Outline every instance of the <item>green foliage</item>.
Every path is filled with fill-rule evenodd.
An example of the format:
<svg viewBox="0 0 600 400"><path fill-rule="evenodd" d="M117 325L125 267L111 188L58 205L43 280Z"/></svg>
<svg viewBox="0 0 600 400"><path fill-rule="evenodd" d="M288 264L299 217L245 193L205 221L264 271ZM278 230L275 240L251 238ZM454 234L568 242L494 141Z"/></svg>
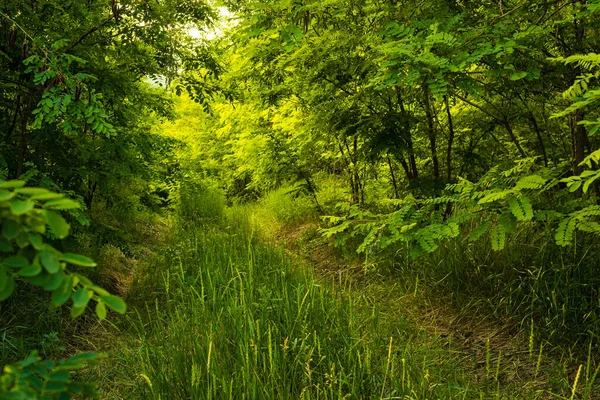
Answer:
<svg viewBox="0 0 600 400"><path fill-rule="evenodd" d="M582 70L587 72L578 77L570 88L563 93L563 97L572 101L574 103L560 112L555 114L554 117L563 117L575 112L591 108L600 104L600 88L590 87L591 84L597 81L600 77L600 55L593 53L586 54L578 54L567 57L558 57L552 60L568 65L575 64ZM594 135L600 128L600 117L596 120L582 120L577 123L583 125L589 128L589 134Z"/></svg>
<svg viewBox="0 0 600 400"><path fill-rule="evenodd" d="M23 188L25 182L21 181L0 182L2 200L0 204L2 223L2 252L6 255L0 268L0 300L6 300L15 289L17 281L23 281L42 288L52 293L52 305L59 308L71 298L73 302L71 313L74 317L81 315L91 300L102 304L109 298L108 306L121 313L125 311L122 304L116 304L107 291L94 284L85 276L73 271L69 266L82 267L96 267L95 263L88 258L77 254L62 253L48 243L44 242L43 235L49 233L60 240L69 235L70 226L61 215L53 210L63 210L78 207L79 204L61 196L52 200L39 200L56 194L44 189L32 188Z"/></svg>
<svg viewBox="0 0 600 400"><path fill-rule="evenodd" d="M327 218L334 226L322 230L326 236L363 234L363 242L357 249L358 253L385 248L391 244L404 242L408 244L414 257L433 252L439 247L437 241L455 238L460 234L460 228L467 226L477 217L484 216L484 223L469 233L469 241L476 241L489 231L492 249L498 251L505 249L506 235L515 232L517 225L537 221L556 223L556 243L561 246L572 245L575 231L579 230L591 234L600 235L599 212L599 206L581 202L572 210L573 205L565 204L560 208L553 206L554 200L564 198L564 191L574 192L582 183L585 194L594 180L598 178L600 171L584 171L581 175L558 180L556 169L540 169L536 174L528 175L534 160L521 160L515 167L504 171L493 169L475 183L463 179L458 183L446 186L449 195L425 200L417 200L411 196L397 203L399 210L392 213L377 215L355 208L343 218ZM452 204L455 210L451 217L439 208L439 204ZM556 190L559 182L568 183L565 190Z"/></svg>
<svg viewBox="0 0 600 400"><path fill-rule="evenodd" d="M54 398L69 399L75 396L81 396L85 398L101 398L93 384L73 380L72 372L84 369L91 365L97 365L99 360L105 357L101 354L91 353L82 353L69 358L56 361L48 360L43 360L34 352L27 358L13 365L4 366L4 372L0 377L0 399L49 399Z"/></svg>
<svg viewBox="0 0 600 400"><path fill-rule="evenodd" d="M6 0L0 13L0 155L0 202L1 232L0 301L30 283L50 293L53 308L71 302L71 316L77 317L93 304L98 318L105 319L110 309L124 314L125 303L96 285L78 271L96 265L91 259L56 248L58 240L68 237L73 219L97 232L104 230L125 236L136 216L174 208L180 219L195 225L224 224L224 205L258 200L264 225L296 224L325 208L330 225L321 232L340 246L372 257L405 252L419 259L432 258L451 243L464 242L467 249L490 248L497 259L505 258L522 231L551 232L557 246L580 246L600 235L598 130L600 126L599 55L589 52L600 46L599 0L576 2L489 3L464 2L298 1L225 1L234 22L217 25L211 41L204 38L217 13L203 0L119 3L94 0L79 2ZM244 278L254 273L250 267L242 272L228 264L214 280L209 268L196 272L197 252L205 251L196 244L180 266L191 270L193 286L181 272L179 292L192 296L202 289L186 320L192 320L207 301L203 289L225 299L239 280L241 289L230 298L231 328L249 311L281 310L275 321L302 318L303 301L282 310L260 299L299 299L306 294L288 281L279 281L287 291L271 296L273 276L257 276L262 292L248 299ZM320 382L304 385L309 396L349 395L430 397L427 383L395 393L386 386L387 367L382 381L371 387L363 364L381 373L381 365L367 362L368 349L318 368ZM262 343L271 348L269 359L255 357L251 370L265 372L272 383L306 381L305 371L321 349L318 334L297 333L298 352L288 377L273 367L281 340L265 339L265 326L248 316L243 327L262 326L262 332L241 337L246 357L236 362L248 364ZM206 372L198 365L173 379L190 374L213 394L231 384L232 374L256 397L265 394L241 369L225 368L208 380L212 348L190 346L208 359ZM303 324L307 332L324 320L350 327L352 321L334 312ZM157 286L170 297L170 277L180 272L168 268ZM332 303L321 294L313 299L315 316ZM335 374L330 368L340 360L356 369ZM362 348L358 340L332 344L332 348ZM266 329L273 336L285 331L275 323ZM234 301L247 300L252 308L240 310ZM154 322L156 329L171 316L165 313ZM145 375L151 383L163 379L150 373ZM343 183L343 189L326 186L333 181ZM209 332L205 342L217 346ZM41 189L22 188L24 181ZM182 369L190 365L181 354ZM166 390L151 393L165 398ZM331 204L342 201L336 212Z"/></svg>
<svg viewBox="0 0 600 400"><path fill-rule="evenodd" d="M101 320L107 317L106 306L121 314L126 313L126 306L121 298L114 296L77 271L81 267L95 267L96 263L82 255L61 252L48 243L48 238L64 239L69 233L71 227L57 211L77 208L80 204L46 189L24 187L25 181L0 181L0 222L2 226L0 241L1 262L0 267L0 301L6 301L20 285L19 281L42 288L51 293L50 306L56 309L71 300L71 316L75 318L83 314L92 300L96 303L96 314ZM71 373L97 361L101 356L94 353L78 354L66 360L55 361L47 360L43 361L34 352L26 359L14 365L6 365L0 379L0 398L46 398L51 397L68 398L72 395L97 396L93 385L73 381Z"/></svg>

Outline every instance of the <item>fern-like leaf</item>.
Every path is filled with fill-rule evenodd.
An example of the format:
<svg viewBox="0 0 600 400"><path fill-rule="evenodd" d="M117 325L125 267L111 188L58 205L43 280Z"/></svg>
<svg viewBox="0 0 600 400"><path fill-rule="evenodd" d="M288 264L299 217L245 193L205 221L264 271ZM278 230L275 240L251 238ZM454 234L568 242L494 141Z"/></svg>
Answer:
<svg viewBox="0 0 600 400"><path fill-rule="evenodd" d="M517 229L517 219L512 213L507 211L501 215L498 221L500 225L502 225L503 228L505 232L510 233L515 233Z"/></svg>
<svg viewBox="0 0 600 400"><path fill-rule="evenodd" d="M577 229L578 229L584 232L592 233L598 235L600 235L600 223L593 221L585 221L577 225Z"/></svg>
<svg viewBox="0 0 600 400"><path fill-rule="evenodd" d="M478 204L482 204L494 202L495 201L504 199L514 192L510 191L512 190L507 190L503 191L490 193L486 195L481 199L479 200Z"/></svg>
<svg viewBox="0 0 600 400"><path fill-rule="evenodd" d="M433 237L426 232L419 232L421 233L417 234L415 238L418 243L423 250L428 253L435 251L438 247L433 238Z"/></svg>
<svg viewBox="0 0 600 400"><path fill-rule="evenodd" d="M576 226L576 218L567 218L560 222L555 234L555 239L556 243L560 246L568 246L572 244L574 231Z"/></svg>
<svg viewBox="0 0 600 400"><path fill-rule="evenodd" d="M492 225L491 221L486 221L473 230L469 236L469 241L473 242L477 240L486 233L487 233Z"/></svg>
<svg viewBox="0 0 600 400"><path fill-rule="evenodd" d="M491 231L491 237L492 249L495 251L499 251L504 249L505 245L506 236L506 232L503 226L498 224L499 225L494 225Z"/></svg>
<svg viewBox="0 0 600 400"><path fill-rule="evenodd" d="M531 175L522 178L516 183L515 189L521 190L524 189L541 189L548 180L538 175Z"/></svg>
<svg viewBox="0 0 600 400"><path fill-rule="evenodd" d="M511 198L509 202L509 206L512 213L519 221L530 221L533 217L533 208L531 203L528 197L522 195L520 196Z"/></svg>

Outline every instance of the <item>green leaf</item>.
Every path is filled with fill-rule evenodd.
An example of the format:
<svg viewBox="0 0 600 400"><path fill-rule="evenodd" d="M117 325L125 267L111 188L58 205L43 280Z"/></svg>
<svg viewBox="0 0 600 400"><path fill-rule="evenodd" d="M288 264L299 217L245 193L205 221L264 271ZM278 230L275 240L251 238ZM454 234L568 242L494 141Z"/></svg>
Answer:
<svg viewBox="0 0 600 400"><path fill-rule="evenodd" d="M488 194L481 199L479 200L478 204L482 204L489 203L499 200L503 199L512 194L514 192L510 190L503 190L505 191L493 192Z"/></svg>
<svg viewBox="0 0 600 400"><path fill-rule="evenodd" d="M37 354L38 353L34 351L25 359L19 362L19 365L22 367L27 367L41 360L38 356Z"/></svg>
<svg viewBox="0 0 600 400"><path fill-rule="evenodd" d="M11 211L14 215L22 215L27 213L33 209L35 204L33 202L29 201L18 200L13 202L10 207Z"/></svg>
<svg viewBox="0 0 600 400"><path fill-rule="evenodd" d="M15 193L4 190L0 190L0 201L7 201L13 198Z"/></svg>
<svg viewBox="0 0 600 400"><path fill-rule="evenodd" d="M569 192L573 193L574 192L578 190L581 186L583 182L580 179L579 181L575 181L568 184Z"/></svg>
<svg viewBox="0 0 600 400"><path fill-rule="evenodd" d="M42 272L42 273L34 277L26 279L28 280L26 281L35 286L44 286L48 283L50 279L50 275L46 273Z"/></svg>
<svg viewBox="0 0 600 400"><path fill-rule="evenodd" d="M90 362L98 360L99 358L103 358L107 357L102 353L99 353L88 352L84 353L81 353L74 356L69 359L71 361L77 362L79 361Z"/></svg>
<svg viewBox="0 0 600 400"><path fill-rule="evenodd" d="M52 305L56 307L60 307L71 297L73 288L73 278L70 276L66 276L62 281L59 287L52 292L51 301Z"/></svg>
<svg viewBox="0 0 600 400"><path fill-rule="evenodd" d="M29 244L29 238L27 233L23 231L22 231L17 235L16 242L19 248L24 248L28 246Z"/></svg>
<svg viewBox="0 0 600 400"><path fill-rule="evenodd" d="M84 313L86 308L85 306L83 307L72 306L70 314L72 318L76 318L80 316Z"/></svg>
<svg viewBox="0 0 600 400"><path fill-rule="evenodd" d="M600 171L597 171L596 175L586 181L583 187L583 192L586 193L587 193L590 186L593 182L599 178L600 178Z"/></svg>
<svg viewBox="0 0 600 400"><path fill-rule="evenodd" d="M22 256L11 256L2 261L2 263L6 266L7 266L15 268L21 268L26 267L29 265L29 261L26 257Z"/></svg>
<svg viewBox="0 0 600 400"><path fill-rule="evenodd" d="M60 260L71 264L86 267L94 267L98 265L94 262L94 261L87 257L81 255L70 253L64 253L60 258Z"/></svg>
<svg viewBox="0 0 600 400"><path fill-rule="evenodd" d="M524 189L541 189L548 180L538 175L531 175L522 178L516 183L515 189L521 190Z"/></svg>
<svg viewBox="0 0 600 400"><path fill-rule="evenodd" d="M3 252L8 253L13 251L13 247L11 243L6 239L4 237L0 237L0 251Z"/></svg>
<svg viewBox="0 0 600 400"><path fill-rule="evenodd" d="M96 285L92 285L88 288L92 290L98 295L101 296L110 295L110 293L106 290L103 288Z"/></svg>
<svg viewBox="0 0 600 400"><path fill-rule="evenodd" d="M6 286L9 277L6 272L3 266L1 264L0 267L0 294Z"/></svg>
<svg viewBox="0 0 600 400"><path fill-rule="evenodd" d="M29 233L28 236L29 241L33 247L37 250L41 250L41 249L43 245L43 240L41 235L37 233Z"/></svg>
<svg viewBox="0 0 600 400"><path fill-rule="evenodd" d="M509 201L509 206L512 213L519 221L530 221L533 217L533 210L530 200L525 196L518 196L520 197L511 198Z"/></svg>
<svg viewBox="0 0 600 400"><path fill-rule="evenodd" d="M81 308L81 307L85 308L87 305L92 296L92 292L89 290L85 288L81 288L75 292L72 297L73 301L75 307Z"/></svg>
<svg viewBox="0 0 600 400"><path fill-rule="evenodd" d="M13 251L13 247L11 243L6 239L4 237L0 237L0 251L3 252L8 253Z"/></svg>
<svg viewBox="0 0 600 400"><path fill-rule="evenodd" d="M492 249L495 251L499 251L505 248L505 239L506 233L504 227L501 225L494 225L494 226L491 231L491 235Z"/></svg>
<svg viewBox="0 0 600 400"><path fill-rule="evenodd" d="M46 202L44 205L45 208L50 208L60 210L76 209L81 207L80 203L76 201L70 199L66 199L62 199L54 200Z"/></svg>
<svg viewBox="0 0 600 400"><path fill-rule="evenodd" d="M20 188L15 190L16 193L32 196L30 195L40 195L50 193L48 189L40 188Z"/></svg>
<svg viewBox="0 0 600 400"><path fill-rule="evenodd" d="M528 75L528 73L524 71L520 71L520 72L513 73L510 78L513 82L514 81L520 80L524 78Z"/></svg>
<svg viewBox="0 0 600 400"><path fill-rule="evenodd" d="M5 275L5 281L4 286L0 291L0 302L5 300L11 295L15 288L15 283L14 279L10 276ZM0 279L2 279L1 275Z"/></svg>
<svg viewBox="0 0 600 400"><path fill-rule="evenodd" d="M103 302L112 309L117 312L123 315L126 311L126 305L124 301L119 297L111 295L106 295L108 296L101 296L100 299Z"/></svg>
<svg viewBox="0 0 600 400"><path fill-rule="evenodd" d="M43 285L44 289L47 291L53 291L57 289L61 284L63 280L64 275L61 270L59 272L49 275L46 281Z"/></svg>
<svg viewBox="0 0 600 400"><path fill-rule="evenodd" d="M48 382L47 384L46 382L45 390L48 392L62 392L67 390L67 385L66 387L63 383L55 382Z"/></svg>
<svg viewBox="0 0 600 400"><path fill-rule="evenodd" d="M42 272L42 268L39 264L35 263L21 269L18 273L20 276L27 277L32 277L38 275Z"/></svg>
<svg viewBox="0 0 600 400"><path fill-rule="evenodd" d="M555 239L556 243L560 246L566 246L571 245L573 240L573 236L576 224L576 219L568 217L564 219L560 222L555 234Z"/></svg>
<svg viewBox="0 0 600 400"><path fill-rule="evenodd" d="M24 186L26 182L17 180L12 180L14 181L0 181L0 189L11 189L20 188Z"/></svg>
<svg viewBox="0 0 600 400"><path fill-rule="evenodd" d="M106 307L104 303L100 301L101 302L98 302L96 306L95 311L97 315L100 320L105 320L107 315L107 311Z"/></svg>
<svg viewBox="0 0 600 400"><path fill-rule="evenodd" d="M52 372L49 377L50 381L60 382L64 382L69 381L71 377L70 376L69 372L64 370L57 370L59 371Z"/></svg>
<svg viewBox="0 0 600 400"><path fill-rule="evenodd" d="M20 227L19 223L17 221L10 219L8 219L3 222L2 228L2 232L5 238L11 240L15 239L17 237Z"/></svg>
<svg viewBox="0 0 600 400"><path fill-rule="evenodd" d="M70 226L62 216L57 213L53 211L45 210L41 210L46 219L48 225L55 236L60 239L63 239L69 235Z"/></svg>
<svg viewBox="0 0 600 400"><path fill-rule="evenodd" d="M57 255L56 251L43 249L39 253L42 264L49 274L54 274L61 270L58 254Z"/></svg>
<svg viewBox="0 0 600 400"><path fill-rule="evenodd" d="M473 230L469 236L469 241L473 242L477 240L482 236L488 231L492 224L490 221L485 221Z"/></svg>
<svg viewBox="0 0 600 400"><path fill-rule="evenodd" d="M30 200L38 200L42 201L47 200L53 200L62 198L65 196L62 194L50 192L49 193L43 194L34 195L30 197Z"/></svg>

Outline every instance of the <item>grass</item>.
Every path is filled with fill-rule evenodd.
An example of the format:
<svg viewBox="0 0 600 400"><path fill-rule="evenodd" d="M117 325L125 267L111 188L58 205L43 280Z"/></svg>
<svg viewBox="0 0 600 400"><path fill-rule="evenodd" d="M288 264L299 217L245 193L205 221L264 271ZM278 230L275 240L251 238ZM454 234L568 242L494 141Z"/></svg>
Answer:
<svg viewBox="0 0 600 400"><path fill-rule="evenodd" d="M546 319L502 319L529 310L513 308L543 295L546 286L535 287L518 272L499 274L519 253L509 253L495 259L482 248L465 247L461 242L451 243L416 264L400 257L393 268L350 268L345 264L353 262L325 246L324 239L318 236L310 206L290 197L284 190L275 192L258 204L227 209L222 195L198 188L184 192L164 248L130 265L124 254L113 244L100 251L99 257L111 262L107 277L118 280L130 308L127 314L102 323L86 318L70 322L62 311L47 312L47 299L28 292L1 304L0 354L3 361L19 360L42 339L43 355L53 358L81 350L107 351L111 358L83 377L98 384L105 399L210 399L215 398L318 399L339 398L418 399L593 399L598 391L597 341L590 340L558 349L539 326L550 326ZM305 257L295 257L282 244L283 238L294 243ZM503 287L500 278L520 279L519 284ZM537 275L538 282L549 282L550 270ZM285 229L303 233L286 236ZM508 246L517 249L518 241Z"/></svg>
<svg viewBox="0 0 600 400"><path fill-rule="evenodd" d="M248 223L250 215L238 208L224 224L199 217L195 223L181 225L173 245L134 282L128 301L134 311L118 323L118 331L112 332L121 342L111 351L119 364L116 368L119 381L103 386L120 388L116 393L107 393L107 397L146 398L333 398L365 398L406 396L448 398L466 394L455 361L408 325L397 327L387 335L381 335L379 313L376 305L367 312L354 310L363 302L329 289L308 273L297 272L282 251L258 240ZM205 200L212 205L215 198L207 196Z"/></svg>
<svg viewBox="0 0 600 400"><path fill-rule="evenodd" d="M224 210L220 218L213 218L215 207L222 202L219 196L207 192L194 194L193 207L184 206L180 210L178 227L167 250L142 269L131 286L127 300L131 311L114 325L102 324L97 326L90 345L110 349L111 357L92 377L101 387L106 398L197 399L207 398L330 399L347 398L413 399L548 398L540 379L517 380L513 354L504 356L488 345L481 354L473 355L454 345L453 338L428 331L412 321L406 285L392 285L390 280L357 285L350 281L321 280L309 267L300 265L281 248L263 240L252 224L253 216L248 206ZM535 370L538 354L534 348L519 365ZM590 363L579 376L579 389L592 380L593 367ZM561 392L568 398L575 378L566 373L566 385Z"/></svg>

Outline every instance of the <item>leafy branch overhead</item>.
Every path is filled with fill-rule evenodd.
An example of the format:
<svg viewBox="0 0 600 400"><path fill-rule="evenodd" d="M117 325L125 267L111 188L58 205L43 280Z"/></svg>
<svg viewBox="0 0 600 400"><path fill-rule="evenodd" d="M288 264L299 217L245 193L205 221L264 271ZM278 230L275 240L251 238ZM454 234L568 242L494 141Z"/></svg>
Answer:
<svg viewBox="0 0 600 400"><path fill-rule="evenodd" d="M497 167L491 170L477 182L471 182L463 179L446 187L448 195L421 200L410 197L395 203L399 210L389 214L377 215L362 211L356 207L351 208L345 218L326 217L333 226L321 230L327 237L336 236L343 242L346 236L364 235L363 243L356 249L360 253L377 251L399 242L407 242L414 257L435 251L439 247L438 242L458 237L462 230L467 236L469 241L476 241L488 234L493 250L498 251L505 249L507 235L516 232L518 224L536 221L554 225L556 245L565 246L572 245L576 230L600 236L600 207L589 201L583 202L572 211L572 205L565 205L562 209L550 206L545 200L549 197L561 197L566 192L573 192L582 187L584 194L588 192L591 184L600 177L600 170L586 170L581 175L560 179L560 169L541 169L532 175L527 175L536 160L528 159L518 163L516 167L501 172ZM449 218L439 205L453 204L454 212ZM590 166L597 161L599 151L587 158L583 166ZM560 183L566 184L566 188L560 189Z"/></svg>

